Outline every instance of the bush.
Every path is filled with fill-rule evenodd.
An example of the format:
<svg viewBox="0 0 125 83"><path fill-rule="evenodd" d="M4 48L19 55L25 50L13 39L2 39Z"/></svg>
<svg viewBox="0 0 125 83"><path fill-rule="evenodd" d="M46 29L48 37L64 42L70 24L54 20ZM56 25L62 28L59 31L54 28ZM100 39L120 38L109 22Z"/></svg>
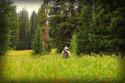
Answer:
<svg viewBox="0 0 125 83"><path fill-rule="evenodd" d="M74 33L71 40L70 48L72 53L75 54L77 53L77 35L78 34Z"/></svg>
<svg viewBox="0 0 125 83"><path fill-rule="evenodd" d="M33 41L32 48L34 54L40 54L44 51L43 47L42 36L42 30L39 28L38 28L35 33L35 36Z"/></svg>

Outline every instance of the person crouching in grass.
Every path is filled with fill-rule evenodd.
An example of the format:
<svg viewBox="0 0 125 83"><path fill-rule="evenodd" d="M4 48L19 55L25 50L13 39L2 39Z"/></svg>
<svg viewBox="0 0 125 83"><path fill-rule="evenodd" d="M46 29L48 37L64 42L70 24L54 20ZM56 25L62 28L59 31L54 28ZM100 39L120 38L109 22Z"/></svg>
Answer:
<svg viewBox="0 0 125 83"><path fill-rule="evenodd" d="M68 58L70 57L70 52L67 46L65 46L63 51L62 52L63 58L67 59Z"/></svg>

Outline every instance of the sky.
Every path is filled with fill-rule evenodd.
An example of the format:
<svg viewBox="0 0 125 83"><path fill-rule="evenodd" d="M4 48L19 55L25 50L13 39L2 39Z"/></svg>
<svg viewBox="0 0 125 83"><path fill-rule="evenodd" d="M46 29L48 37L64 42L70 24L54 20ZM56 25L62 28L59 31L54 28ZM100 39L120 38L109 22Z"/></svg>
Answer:
<svg viewBox="0 0 125 83"><path fill-rule="evenodd" d="M17 8L16 9L17 13L19 13L24 7L28 12L29 16L31 16L32 12L35 11L37 13L41 5L42 1L40 0L11 0L14 2L14 6L15 4Z"/></svg>

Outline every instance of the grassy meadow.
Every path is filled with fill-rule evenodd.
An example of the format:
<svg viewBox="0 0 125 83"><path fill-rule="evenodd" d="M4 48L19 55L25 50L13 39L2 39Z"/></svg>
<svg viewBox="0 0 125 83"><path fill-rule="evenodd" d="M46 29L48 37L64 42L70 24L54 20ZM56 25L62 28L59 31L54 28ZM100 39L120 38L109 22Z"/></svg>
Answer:
<svg viewBox="0 0 125 83"><path fill-rule="evenodd" d="M2 83L7 81L9 82L16 83L14 82L21 83L62 83L116 83L120 82L120 76L119 71L120 73L119 64L119 57L111 56L87 56L77 57L71 54L71 57L68 59L63 59L61 55L60 54L56 54L53 50L51 53L40 56L32 56L32 51L26 50L22 51L10 51L5 55L7 56L0 56L2 63L0 64L4 63L4 67L0 67L2 68L2 77L3 79L1 81Z"/></svg>

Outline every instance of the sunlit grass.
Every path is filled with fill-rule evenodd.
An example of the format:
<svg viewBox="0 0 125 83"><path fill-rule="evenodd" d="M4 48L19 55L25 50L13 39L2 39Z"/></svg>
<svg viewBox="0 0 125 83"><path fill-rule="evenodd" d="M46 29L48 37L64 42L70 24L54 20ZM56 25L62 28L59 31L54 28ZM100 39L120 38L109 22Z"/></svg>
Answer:
<svg viewBox="0 0 125 83"><path fill-rule="evenodd" d="M74 83L72 82L76 83L75 81L76 79L78 83L80 82L85 83L87 83L83 81L87 80L87 82L93 81L95 81L95 83L99 82L100 81L107 81L111 83L115 83L112 81L117 80L121 79L120 78L119 73L119 66L118 57L104 56L87 56L77 57L72 55L69 59L63 59L61 55L60 54L56 54L53 50L51 54L46 55L38 56L32 56L32 51L26 50L24 51L9 51L5 57L1 57L4 59L5 59L5 67L3 73L4 78L10 80L28 80L31 82L39 80L43 81L42 83L46 82L53 83L70 83L68 82Z"/></svg>

